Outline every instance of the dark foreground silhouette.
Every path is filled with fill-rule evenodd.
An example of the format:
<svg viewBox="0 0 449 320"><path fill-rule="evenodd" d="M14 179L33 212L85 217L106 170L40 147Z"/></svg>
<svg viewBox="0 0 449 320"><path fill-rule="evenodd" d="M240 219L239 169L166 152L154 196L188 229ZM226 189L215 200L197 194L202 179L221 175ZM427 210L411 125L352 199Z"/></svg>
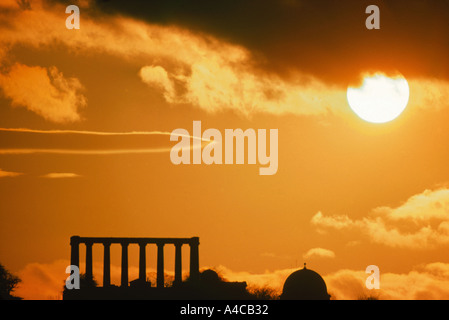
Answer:
<svg viewBox="0 0 449 320"><path fill-rule="evenodd" d="M65 287L63 293L63 299L67 300L74 299L100 299L104 300L119 299L184 300L192 300L196 299L207 300L274 299L276 296L263 289L250 293L247 289L247 282L229 282L224 280L214 271L210 269L200 272L199 265L199 237L185 238L122 238L86 237L72 236L71 241L71 265L79 267L79 246L83 243L86 247L86 271L80 278L80 289L69 289ZM303 269L294 272L287 278L280 299L291 300L330 300L325 282L319 274L309 269L304 265ZM110 244L117 244L121 246L122 254L121 286L112 285L110 279ZM92 271L92 248L93 244L101 244L104 248L104 260L103 287L99 287L94 279ZM176 249L175 258L175 273L174 280L171 286L166 286L164 270L164 245L174 245ZM146 245L157 245L157 277L155 285L146 279ZM129 282L128 277L128 245L139 245L139 278ZM182 279L182 261L181 248L184 244L190 247L190 274L186 281Z"/></svg>
<svg viewBox="0 0 449 320"><path fill-rule="evenodd" d="M148 299L155 300L206 300L255 299L256 296L248 292L246 282L228 282L221 279L215 271L209 269L200 273L200 277L196 282L189 279L179 284L166 287L153 287L150 282L139 282L138 280L132 281L128 287L124 287L112 285L105 287L100 287L87 283L85 276L81 276L80 289L75 289L69 290L65 288L63 294L63 299L67 300L76 299L102 299L144 300Z"/></svg>
<svg viewBox="0 0 449 320"><path fill-rule="evenodd" d="M11 293L17 288L18 285L21 281L21 279L8 271L1 263L0 266L0 300L18 300L23 299L15 296Z"/></svg>
<svg viewBox="0 0 449 320"><path fill-rule="evenodd" d="M68 290L64 287L63 297L67 300L72 299L86 299L90 300L99 299L143 300L147 299L156 300L265 300L328 300L330 299L325 282L319 274L305 267L294 272L285 281L282 294L279 296L272 290L267 287L254 289L249 292L246 282L230 282L220 277L216 271L209 269L202 271L198 281L192 281L188 279L180 284L168 286L161 288L151 286L151 282L146 281L142 284L138 279L131 281L129 287L123 287L112 285L105 287L99 287L94 279L86 279L85 273L81 275L80 284L81 289L77 290L76 289Z"/></svg>

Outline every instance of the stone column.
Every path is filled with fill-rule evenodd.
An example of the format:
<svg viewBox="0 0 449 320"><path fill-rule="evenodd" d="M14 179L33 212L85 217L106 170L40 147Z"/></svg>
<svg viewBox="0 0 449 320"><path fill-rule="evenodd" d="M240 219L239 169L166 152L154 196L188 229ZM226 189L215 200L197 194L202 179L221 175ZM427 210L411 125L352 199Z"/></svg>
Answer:
<svg viewBox="0 0 449 320"><path fill-rule="evenodd" d="M79 269L79 236L73 236L70 238L71 252L71 265L77 266Z"/></svg>
<svg viewBox="0 0 449 320"><path fill-rule="evenodd" d="M177 285L181 284L182 282L182 243L175 243L175 275L174 284Z"/></svg>
<svg viewBox="0 0 449 320"><path fill-rule="evenodd" d="M190 243L190 279L194 281L200 280L199 279L199 238L197 237L192 237Z"/></svg>
<svg viewBox="0 0 449 320"><path fill-rule="evenodd" d="M164 243L157 243L158 252L157 255L157 287L159 288L163 288L164 286Z"/></svg>
<svg viewBox="0 0 449 320"><path fill-rule="evenodd" d="M93 244L91 241L87 241L86 243L85 241L86 249L86 268L85 273L86 279L89 284L91 283L93 279L92 260L92 248Z"/></svg>
<svg viewBox="0 0 449 320"><path fill-rule="evenodd" d="M143 282L147 281L146 280L146 243L142 243L139 243L140 250L139 259L139 280Z"/></svg>
<svg viewBox="0 0 449 320"><path fill-rule="evenodd" d="M128 285L128 245L130 245L126 242L122 242L121 244L122 248L122 253L121 280L121 286L123 287L127 287Z"/></svg>
<svg viewBox="0 0 449 320"><path fill-rule="evenodd" d="M104 262L103 281L103 287L104 287L110 286L110 247L111 243L105 242L104 244L103 242L104 248Z"/></svg>

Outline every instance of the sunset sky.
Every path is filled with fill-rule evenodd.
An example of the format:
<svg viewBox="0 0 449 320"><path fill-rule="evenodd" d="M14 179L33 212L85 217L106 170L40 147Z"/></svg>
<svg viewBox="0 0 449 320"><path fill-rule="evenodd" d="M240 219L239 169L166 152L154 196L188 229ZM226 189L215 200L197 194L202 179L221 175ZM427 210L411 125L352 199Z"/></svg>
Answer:
<svg viewBox="0 0 449 320"><path fill-rule="evenodd" d="M69 263L71 235L130 237L200 237L200 268L216 268L226 279L280 288L288 275L305 263L324 277L330 294L337 299L353 299L363 294L376 294L382 299L449 299L449 1L433 0L360 1L280 0L117 1L0 0L0 263L24 280L15 293L27 299L59 299ZM259 176L259 165L174 165L170 160L170 132L181 127L192 133L192 122L199 119L204 129L279 129L278 170L275 175ZM347 103L347 87L361 85L365 73L399 74L407 80L410 90L408 105L399 117L384 124L373 124L358 117ZM381 290L370 292L365 288L366 266L379 265ZM375 3L380 9L380 30L367 30L365 7ZM67 29L65 8L72 3L80 7L80 29ZM101 283L103 254L101 244L94 246L94 275ZM113 283L119 284L120 248L112 246ZM130 247L130 281L138 276L138 247ZM174 272L174 247L166 246L166 270ZM156 268L156 248L148 247L148 274ZM188 271L188 248L183 249L183 270Z"/></svg>

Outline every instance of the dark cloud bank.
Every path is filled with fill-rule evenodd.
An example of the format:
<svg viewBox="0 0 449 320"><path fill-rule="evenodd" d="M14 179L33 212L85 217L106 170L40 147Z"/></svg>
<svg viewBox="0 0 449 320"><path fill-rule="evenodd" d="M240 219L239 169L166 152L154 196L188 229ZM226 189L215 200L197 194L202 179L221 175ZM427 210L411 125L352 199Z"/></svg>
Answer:
<svg viewBox="0 0 449 320"><path fill-rule="evenodd" d="M143 1L97 0L90 9L93 14L102 15L124 15L163 25L176 25L217 37L246 47L255 55L261 68L287 76L294 69L317 76L326 81L343 84L357 76L360 71L367 70L399 71L408 77L449 78L449 2L438 0L425 1L421 0L370 1L360 0L244 0L185 0ZM381 30L366 30L365 25L366 14L364 9L371 4L379 5L381 15Z"/></svg>

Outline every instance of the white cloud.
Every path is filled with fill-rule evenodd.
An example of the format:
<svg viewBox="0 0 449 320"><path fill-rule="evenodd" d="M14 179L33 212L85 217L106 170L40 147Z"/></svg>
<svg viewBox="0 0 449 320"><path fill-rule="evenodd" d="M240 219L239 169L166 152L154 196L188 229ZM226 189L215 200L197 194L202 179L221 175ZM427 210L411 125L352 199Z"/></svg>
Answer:
<svg viewBox="0 0 449 320"><path fill-rule="evenodd" d="M80 175L73 173L49 173L42 176L44 178L54 179L69 178L73 178L80 177Z"/></svg>
<svg viewBox="0 0 449 320"><path fill-rule="evenodd" d="M39 153L60 154L101 155L124 154L134 154L153 153L170 152L172 147L169 145L165 146L149 147L148 146L142 148L118 149L120 148L84 149L78 149L38 148L20 148L4 149L0 148L0 154L28 154ZM13 132L34 133L50 135L58 135L62 134L71 135L111 136L161 136L171 136L176 134L170 132L158 131L141 131L119 132L86 131L78 130L39 130L23 128L0 128L0 132ZM209 140L200 138L202 147L211 141ZM193 139L196 137L190 136L184 136ZM152 142L152 140L148 140L147 144Z"/></svg>
<svg viewBox="0 0 449 320"><path fill-rule="evenodd" d="M264 72L256 68L257 60L248 49L204 34L199 35L180 27L154 25L122 16L112 16L106 20L99 20L85 12L82 19L82 28L74 33L61 26L61 13L65 9L62 4L55 3L50 6L43 5L42 1L37 0L32 3L32 10L22 10L10 0L7 8L15 13L1 16L6 21L0 28L0 61L7 53L8 49L19 43L39 48L47 46L56 42L81 53L111 54L136 63L146 61L140 70L139 74L143 82L158 89L169 103L189 103L208 112L214 112L222 110L232 110L248 116L257 113L311 115L338 114L348 112L345 88L331 86L317 79L300 73L291 75L287 78ZM53 86L65 95L61 108L50 112L47 108L32 102L18 88L9 90L16 100L41 115L52 121L64 122L79 120L78 109L86 103L80 100L77 106L72 98L78 90L78 82L65 78L65 90L53 82ZM447 106L449 87L448 82L429 79L409 80L412 96L410 103L426 108L429 103L433 106Z"/></svg>
<svg viewBox="0 0 449 320"><path fill-rule="evenodd" d="M364 270L343 269L327 274L322 274L332 298L338 300L347 300L358 299L364 296L376 296L380 299L410 300L419 299L431 299L438 300L449 299L449 263L435 262L417 266L406 272L398 273L380 271L380 290L368 290L365 286L367 275ZM61 299L64 281L68 276L65 272L65 268L71 263L67 260L59 260L51 263L30 263L16 274L23 280L14 294L29 299ZM279 295L282 291L283 285L287 277L297 269L282 269L260 273L255 273L232 270L223 266L220 266L214 269L227 281L246 281L249 287L268 287L274 289ZM120 266L111 265L111 283L120 284ZM102 262L93 263L93 271L96 279L101 283L103 269ZM138 278L138 267L130 266L129 271L129 279ZM154 269L147 268L147 274L154 282L156 273ZM84 270L85 266L82 262L79 270ZM167 278L172 277L173 273L169 273Z"/></svg>
<svg viewBox="0 0 449 320"><path fill-rule="evenodd" d="M331 227L337 229L341 229L349 227L350 227L355 223L346 215L341 215L325 216L321 213L323 212L318 212L312 217L311 222L312 224L323 227Z"/></svg>
<svg viewBox="0 0 449 320"><path fill-rule="evenodd" d="M435 262L415 267L409 271L401 273L385 272L381 269L380 280L380 290L368 290L365 285L366 280L369 275L363 270L342 269L328 274L321 274L326 283L329 295L331 293L331 299L342 300L354 300L372 296L384 300L412 300L421 299L438 300L449 299L449 263ZM286 279L296 269L284 269L272 271L267 271L263 273L237 272L222 266L216 268L223 277L229 281L246 281L250 287L270 287L280 294Z"/></svg>
<svg viewBox="0 0 449 320"><path fill-rule="evenodd" d="M174 100L175 93L174 84L172 80L170 79L166 70L160 66L147 66L140 69L139 75L143 82L151 86L155 86L160 88L163 92L165 99L170 102Z"/></svg>
<svg viewBox="0 0 449 320"><path fill-rule="evenodd" d="M449 189L439 189L434 191L428 190L413 196L400 206L395 208L387 207L380 207L373 209L369 216L361 219L352 219L345 215L324 216L321 212L316 213L311 220L312 225L316 226L320 232L331 229L342 230L356 230L368 236L371 241L393 247L416 248L425 248L449 244Z"/></svg>
<svg viewBox="0 0 449 320"><path fill-rule="evenodd" d="M413 79L408 81L409 82L410 94L411 96L409 105L412 107L417 107L423 109L427 108L434 109L440 109L445 106L448 107L449 95L449 84L446 80L432 79Z"/></svg>
<svg viewBox="0 0 449 320"><path fill-rule="evenodd" d="M310 249L302 256L306 259L313 258L313 257L328 258L335 258L335 253L332 251L328 249L320 248L314 248Z"/></svg>
<svg viewBox="0 0 449 320"><path fill-rule="evenodd" d="M82 20L83 28L69 34L67 29L60 27L62 7L57 4L47 7L37 0L33 5L33 10L17 10L14 15L14 20L6 16L8 27L0 27L0 42L4 48L9 48L18 43L39 47L57 42L80 52L110 54L134 61L151 61L150 65L142 67L139 74L143 82L150 86L158 88L169 103L189 103L208 112L213 112L228 109L247 115L260 112L278 114L322 115L330 111L337 112L346 106L345 90L327 85L317 79L298 74L287 80L272 74L266 74L254 67L255 59L246 48L219 40L211 36L195 34L185 29L154 25L124 17L111 17L107 20L98 20L85 13ZM28 98L25 102L23 91L14 95L22 97L21 102L34 111L54 121L73 121L78 119L74 112L59 116L53 112L49 114L39 109L40 105L32 104ZM175 89L175 82L180 87L179 94Z"/></svg>
<svg viewBox="0 0 449 320"><path fill-rule="evenodd" d="M62 123L67 122L72 122L80 120L79 109L83 108L86 104L86 98L80 93L83 88L77 78L66 78L58 70L55 66L48 69L37 66L32 67L17 63L13 65L7 74L0 74L0 86L3 90L5 96L11 99L14 106L22 106L40 115L49 121Z"/></svg>
<svg viewBox="0 0 449 320"><path fill-rule="evenodd" d="M374 296L384 300L445 300L449 299L449 264L440 262L436 262L413 268L414 269L406 273L380 272L380 290L367 290L365 286L365 282L367 275L363 271L349 270L340 270L334 273L326 275L324 278L331 294L335 295L336 298L341 300L350 299L357 299L361 297Z"/></svg>
<svg viewBox="0 0 449 320"><path fill-rule="evenodd" d="M404 204L396 208L384 207L379 207L373 210L375 214L382 216L383 215L392 220L412 220L417 223L434 219L443 220L449 219L449 189L440 189L434 191L430 190L426 190L420 194L414 195L407 200Z"/></svg>
<svg viewBox="0 0 449 320"><path fill-rule="evenodd" d="M21 173L15 172L11 172L5 171L0 168L0 178L7 177L15 177L21 175L23 174Z"/></svg>

